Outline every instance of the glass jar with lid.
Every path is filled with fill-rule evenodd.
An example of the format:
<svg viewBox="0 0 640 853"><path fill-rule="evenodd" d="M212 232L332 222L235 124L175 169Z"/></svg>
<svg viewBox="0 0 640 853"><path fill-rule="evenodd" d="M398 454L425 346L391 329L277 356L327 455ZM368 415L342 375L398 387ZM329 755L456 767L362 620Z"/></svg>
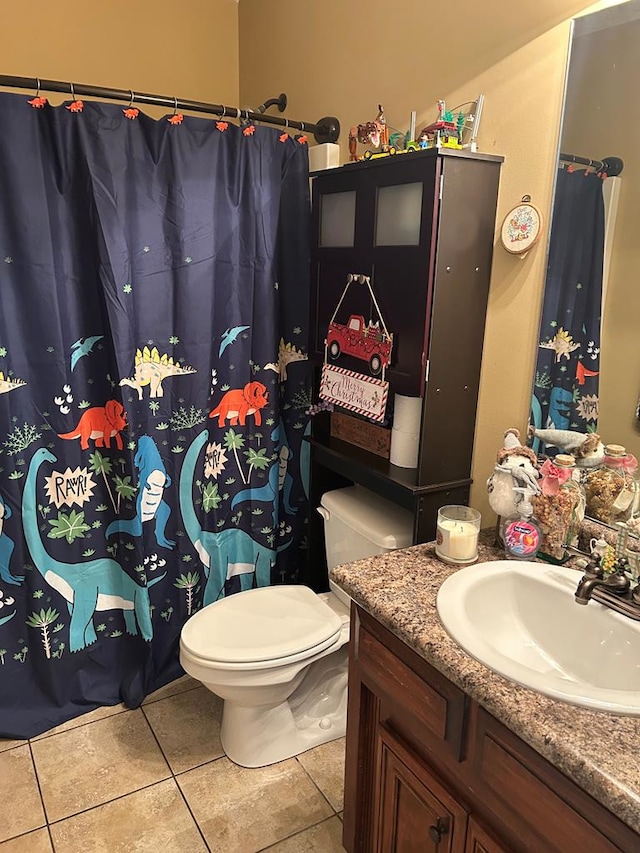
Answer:
<svg viewBox="0 0 640 853"><path fill-rule="evenodd" d="M585 514L585 498L577 478L575 466L575 458L569 454L558 454L554 459L545 461L540 470L541 477L540 482L541 493L533 497L532 503L534 511L542 536L539 555L553 561L562 562L570 556L567 546L576 545L581 524Z"/></svg>
<svg viewBox="0 0 640 853"><path fill-rule="evenodd" d="M636 473L638 465L637 459L631 454L627 453L625 447L615 444L610 444L605 446L604 464L587 474L584 484L586 503L586 514L608 525L627 521L637 513L640 494Z"/></svg>

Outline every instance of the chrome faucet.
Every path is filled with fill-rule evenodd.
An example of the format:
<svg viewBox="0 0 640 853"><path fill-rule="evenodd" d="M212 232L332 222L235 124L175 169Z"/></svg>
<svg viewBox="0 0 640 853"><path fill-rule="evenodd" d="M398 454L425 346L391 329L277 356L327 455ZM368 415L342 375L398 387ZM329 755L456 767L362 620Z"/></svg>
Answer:
<svg viewBox="0 0 640 853"><path fill-rule="evenodd" d="M622 556L617 562L616 570L612 573L605 576L597 558L585 569L585 573L580 581L575 593L575 599L578 604L585 605L592 599L603 605L635 620L640 621L640 584L631 591L631 582L626 573L628 569L628 561Z"/></svg>

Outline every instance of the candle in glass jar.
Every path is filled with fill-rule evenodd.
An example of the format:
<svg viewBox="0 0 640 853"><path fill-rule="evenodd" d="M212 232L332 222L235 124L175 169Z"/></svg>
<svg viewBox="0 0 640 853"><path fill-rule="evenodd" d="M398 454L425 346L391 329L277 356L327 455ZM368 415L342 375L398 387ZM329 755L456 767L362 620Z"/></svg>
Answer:
<svg viewBox="0 0 640 853"><path fill-rule="evenodd" d="M444 518L439 518L437 528L436 553L444 559L454 562L473 562L477 557L479 526L472 521Z"/></svg>

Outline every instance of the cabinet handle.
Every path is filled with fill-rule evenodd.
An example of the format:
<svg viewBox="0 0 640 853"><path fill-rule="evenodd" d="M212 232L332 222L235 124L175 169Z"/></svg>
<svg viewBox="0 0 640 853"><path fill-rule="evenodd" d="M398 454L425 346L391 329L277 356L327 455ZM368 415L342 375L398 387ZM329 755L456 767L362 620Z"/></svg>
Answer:
<svg viewBox="0 0 640 853"><path fill-rule="evenodd" d="M449 818L444 818L438 818L435 825L429 826L429 837L438 845L449 830Z"/></svg>

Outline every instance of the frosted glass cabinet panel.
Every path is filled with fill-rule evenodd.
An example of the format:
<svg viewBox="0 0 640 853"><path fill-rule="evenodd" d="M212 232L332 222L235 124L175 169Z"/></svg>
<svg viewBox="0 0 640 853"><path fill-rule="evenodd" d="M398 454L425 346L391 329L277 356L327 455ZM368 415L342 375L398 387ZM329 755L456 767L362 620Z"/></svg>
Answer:
<svg viewBox="0 0 640 853"><path fill-rule="evenodd" d="M377 191L377 204L375 246L419 245L420 235L423 182L379 187Z"/></svg>
<svg viewBox="0 0 640 853"><path fill-rule="evenodd" d="M355 190L347 192L323 194L321 204L320 231L320 239L319 243L321 247L352 247L354 243L355 228L356 194Z"/></svg>

